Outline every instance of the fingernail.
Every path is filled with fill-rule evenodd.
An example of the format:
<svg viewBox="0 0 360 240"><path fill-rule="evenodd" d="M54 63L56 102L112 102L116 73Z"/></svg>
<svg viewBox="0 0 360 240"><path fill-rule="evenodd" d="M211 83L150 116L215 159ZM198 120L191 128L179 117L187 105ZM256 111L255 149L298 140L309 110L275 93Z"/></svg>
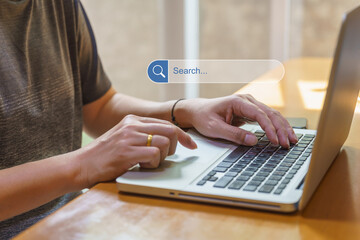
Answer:
<svg viewBox="0 0 360 240"><path fill-rule="evenodd" d="M197 149L198 147L196 143L196 141L195 143L192 139L192 145L195 147L192 149Z"/></svg>
<svg viewBox="0 0 360 240"><path fill-rule="evenodd" d="M257 139L254 135L248 134L246 134L244 141L245 144L248 145L255 145L257 143Z"/></svg>
<svg viewBox="0 0 360 240"><path fill-rule="evenodd" d="M274 144L279 145L279 140L277 136L275 136L275 139L276 143Z"/></svg>
<svg viewBox="0 0 360 240"><path fill-rule="evenodd" d="M293 134L294 140L295 138L297 142L298 140L298 138L294 132Z"/></svg>
<svg viewBox="0 0 360 240"><path fill-rule="evenodd" d="M198 147L195 141L188 135L189 137L190 143L193 148L191 149L197 149Z"/></svg>

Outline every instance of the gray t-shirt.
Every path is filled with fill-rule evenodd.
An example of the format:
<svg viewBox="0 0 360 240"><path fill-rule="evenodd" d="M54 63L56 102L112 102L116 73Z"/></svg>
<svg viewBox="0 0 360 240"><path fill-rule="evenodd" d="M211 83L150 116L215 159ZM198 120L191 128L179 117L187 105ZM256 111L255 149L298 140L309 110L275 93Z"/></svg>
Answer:
<svg viewBox="0 0 360 240"><path fill-rule="evenodd" d="M82 123L82 106L99 98L107 92L111 84L104 72L97 51L94 36L89 22L80 2L75 0L0 0L0 169L8 168L21 164L46 158L75 150L81 147ZM8 239L25 229L57 209L75 197L79 193L70 193L36 209L4 221L0 222L0 239Z"/></svg>

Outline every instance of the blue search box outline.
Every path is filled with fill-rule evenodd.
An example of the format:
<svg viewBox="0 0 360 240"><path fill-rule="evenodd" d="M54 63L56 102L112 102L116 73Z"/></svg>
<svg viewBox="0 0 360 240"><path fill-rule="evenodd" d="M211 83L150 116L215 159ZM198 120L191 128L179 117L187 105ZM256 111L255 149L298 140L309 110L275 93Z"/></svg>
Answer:
<svg viewBox="0 0 360 240"><path fill-rule="evenodd" d="M209 59L205 60L199 59L171 59L169 60L156 60L151 62L148 67L148 76L150 80L156 83L249 83L270 72L271 71L271 77L261 79L261 82L278 82L285 76L285 69L283 65L280 61L273 59L247 59L239 60ZM154 74L149 74L154 66L160 62L166 65L166 80L162 77L157 76L154 81Z"/></svg>

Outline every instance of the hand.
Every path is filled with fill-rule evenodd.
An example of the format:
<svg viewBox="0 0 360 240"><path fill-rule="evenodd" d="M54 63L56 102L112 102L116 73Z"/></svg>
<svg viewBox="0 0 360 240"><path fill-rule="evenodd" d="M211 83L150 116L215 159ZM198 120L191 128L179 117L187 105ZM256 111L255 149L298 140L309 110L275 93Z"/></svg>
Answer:
<svg viewBox="0 0 360 240"><path fill-rule="evenodd" d="M190 136L174 125L166 121L150 118L140 117L132 115L127 115L121 122L87 146L79 150L82 152L81 161L81 175L87 186L92 186L98 182L111 180L127 171L131 167L139 163L141 167L148 168L156 168L167 156L175 153L176 146L178 141L184 146L194 150L197 146ZM151 146L146 146L149 133L153 135Z"/></svg>
<svg viewBox="0 0 360 240"><path fill-rule="evenodd" d="M239 144L251 146L257 144L257 139L255 135L238 127L245 123L248 120L257 121L264 131L271 142L276 145L280 145L288 149L291 143L297 143L297 138L292 128L284 117L277 111L256 100L250 95L242 95L238 94L225 97L212 99L193 99L180 101L176 107L176 111L175 115L182 127L182 120L185 126L193 126L202 134L209 137L225 139Z"/></svg>

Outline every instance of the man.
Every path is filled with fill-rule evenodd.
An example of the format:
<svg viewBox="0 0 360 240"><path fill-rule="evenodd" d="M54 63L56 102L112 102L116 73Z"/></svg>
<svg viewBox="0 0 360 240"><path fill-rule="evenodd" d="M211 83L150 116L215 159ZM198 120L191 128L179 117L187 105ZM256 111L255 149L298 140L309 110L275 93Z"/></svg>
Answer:
<svg viewBox="0 0 360 240"><path fill-rule="evenodd" d="M247 95L236 95L213 99L193 99L160 103L147 101L120 94L115 91L103 70L97 53L95 41L88 19L79 1L33 0L0 0L0 181L0 239L10 238L62 206L76 196L81 189L90 187L99 182L112 180L137 163L146 168L155 168L167 156L175 152L177 141L191 150L198 146L183 130L168 121L175 123L184 128L193 127L206 136L225 139L239 144L254 145L258 141L254 135L238 128L244 118L257 121L265 131L271 142L286 147L297 141L295 134L285 119L277 112ZM97 139L84 148L80 148L82 129Z"/></svg>

